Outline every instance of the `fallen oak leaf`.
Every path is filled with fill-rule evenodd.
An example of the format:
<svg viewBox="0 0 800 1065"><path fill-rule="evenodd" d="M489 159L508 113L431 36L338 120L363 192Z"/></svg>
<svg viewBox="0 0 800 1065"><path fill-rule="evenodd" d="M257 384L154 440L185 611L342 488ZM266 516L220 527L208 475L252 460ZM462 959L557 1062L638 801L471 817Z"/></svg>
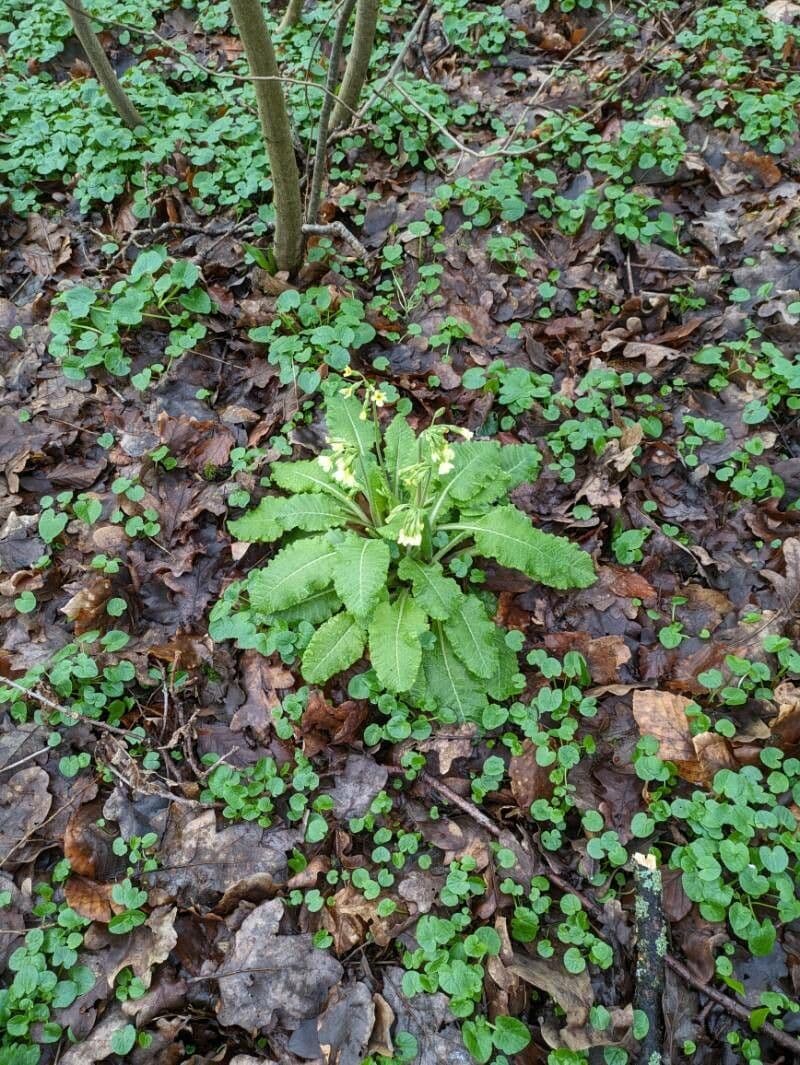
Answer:
<svg viewBox="0 0 800 1065"><path fill-rule="evenodd" d="M716 733L704 732L692 736L687 709L695 704L687 698L667 692L648 690L634 690L632 702L633 714L641 734L655 737L659 742L658 756L663 760L673 762L682 778L693 783L708 783L720 768L738 769L738 764L727 741Z"/></svg>

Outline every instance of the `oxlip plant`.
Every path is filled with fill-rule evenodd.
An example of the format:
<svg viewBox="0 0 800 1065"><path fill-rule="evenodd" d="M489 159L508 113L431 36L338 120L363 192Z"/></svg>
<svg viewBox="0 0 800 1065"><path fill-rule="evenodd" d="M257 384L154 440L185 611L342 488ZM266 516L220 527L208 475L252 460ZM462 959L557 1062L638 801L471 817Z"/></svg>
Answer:
<svg viewBox="0 0 800 1065"><path fill-rule="evenodd" d="M274 463L270 479L276 491L229 527L238 540L281 544L265 567L252 571L246 583L251 621L268 629L289 619L309 621L315 627L302 652L301 671L308 683L321 684L367 656L382 688L392 693L409 693L466 714L490 698L504 699L518 689L517 634L508 634L492 620L491 596L464 590L473 555L491 559L559 590L590 585L596 577L590 556L569 540L540 531L507 497L511 489L536 477L541 456L534 446L473 439L470 431L441 422L437 414L428 427L417 433L403 412L384 420L387 391L346 369L350 381L326 402L327 448L315 459Z"/></svg>

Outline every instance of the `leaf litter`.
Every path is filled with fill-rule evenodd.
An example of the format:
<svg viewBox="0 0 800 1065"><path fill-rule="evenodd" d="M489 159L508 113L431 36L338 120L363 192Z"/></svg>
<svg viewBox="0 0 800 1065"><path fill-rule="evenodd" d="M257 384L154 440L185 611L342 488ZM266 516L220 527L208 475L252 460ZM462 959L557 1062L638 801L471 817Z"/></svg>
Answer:
<svg viewBox="0 0 800 1065"><path fill-rule="evenodd" d="M308 691L289 647L241 650L209 635L209 613L224 591L270 557L269 545L236 542L226 522L260 497L272 461L313 457L323 444L319 409L248 332L281 321L280 294L295 289L245 258L261 234L222 209L209 221L198 209L198 165L176 151L165 166L182 175L143 217L130 184L106 213L82 214L75 180L38 182L30 210L2 209L0 453L0 674L37 694L8 693L0 720L0 837L3 986L15 979L13 952L44 921L76 922L75 964L92 975L50 1013L59 1030L33 1060L71 1064L119 1059L130 1035L135 1062L284 1062L483 1061L481 1018L502 1038L503 1019L522 1022L531 1040L506 1052L515 1063L634 1060L631 854L654 847L662 860L672 961L664 994L665 1061L774 1060L797 1051L796 879L798 783L798 367L797 124L789 112L760 128L758 101L797 67L797 4L683 6L604 15L581 6L435 4L405 63L443 97L425 108L476 152L496 149L498 129L519 123L532 170L504 156L472 159L437 129L394 116L399 152L382 155L380 131L339 151L324 210L351 223L357 211L371 259L359 270L317 245L297 288L328 291L335 313L353 293L377 336L350 352L351 363L408 398L415 430L443 407L447 421L508 443L535 443L545 457L537 480L514 489L514 502L538 525L568 535L596 558L599 579L590 588L557 592L490 562L475 583L495 597L497 617L530 652L519 697L535 716L400 722L349 674ZM48 353L53 297L79 285L108 290L148 247L164 242L171 257L196 263L215 304L205 335L144 390L113 374L67 379ZM236 63L241 45L226 30L175 11L157 17L200 58ZM156 324L121 336L135 374L162 359L167 331ZM712 64L727 20L734 19L747 73L729 84ZM675 169L661 140L653 160L632 150L656 129L677 130L684 142ZM677 239L652 226L662 210L681 221ZM395 49L409 27L390 16L385 33ZM63 78L67 59L57 50L47 69ZM498 52L491 42L494 22L509 35ZM119 57L126 46L113 28L106 42ZM542 124L572 109L563 129Z"/></svg>

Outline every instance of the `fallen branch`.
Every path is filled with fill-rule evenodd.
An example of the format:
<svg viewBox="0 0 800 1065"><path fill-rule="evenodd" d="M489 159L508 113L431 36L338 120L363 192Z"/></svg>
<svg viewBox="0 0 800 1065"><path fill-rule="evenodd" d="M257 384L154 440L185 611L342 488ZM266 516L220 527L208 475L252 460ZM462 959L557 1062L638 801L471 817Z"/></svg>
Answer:
<svg viewBox="0 0 800 1065"><path fill-rule="evenodd" d="M639 1041L639 1065L664 1065L663 1044L664 1028L662 1006L665 978L665 957L668 949L662 902L662 879L654 855L637 853L632 856L635 888L635 914L636 960L634 999L634 1007L646 1016L649 1029Z"/></svg>

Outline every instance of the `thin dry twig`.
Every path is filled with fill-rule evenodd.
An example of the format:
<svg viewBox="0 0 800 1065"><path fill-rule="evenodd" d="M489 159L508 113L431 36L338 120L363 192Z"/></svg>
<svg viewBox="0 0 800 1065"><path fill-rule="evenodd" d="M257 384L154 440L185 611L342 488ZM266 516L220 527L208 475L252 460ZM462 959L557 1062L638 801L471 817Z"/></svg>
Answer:
<svg viewBox="0 0 800 1065"><path fill-rule="evenodd" d="M46 746L14 762L0 768L0 773L8 772L21 766L43 754L49 753L53 748Z"/></svg>

